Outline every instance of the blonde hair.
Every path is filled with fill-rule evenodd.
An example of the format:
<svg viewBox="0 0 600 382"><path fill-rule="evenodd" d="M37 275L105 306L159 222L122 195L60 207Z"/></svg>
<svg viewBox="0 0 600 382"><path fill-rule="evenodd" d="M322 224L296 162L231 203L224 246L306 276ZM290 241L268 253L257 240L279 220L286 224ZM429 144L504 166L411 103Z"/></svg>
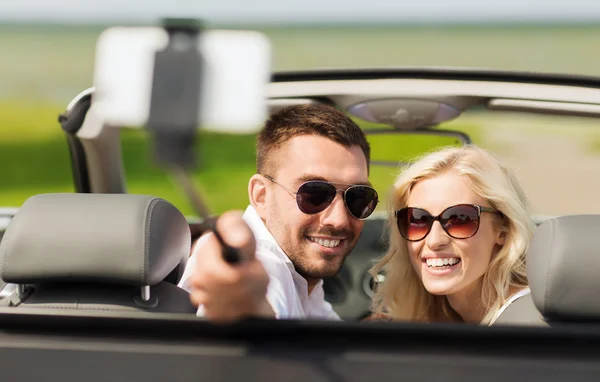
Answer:
<svg viewBox="0 0 600 382"><path fill-rule="evenodd" d="M458 148L454 147L445 148L428 154L402 170L395 181L388 205L389 219L387 224L390 240L389 250L370 271L374 277L382 271L385 276L385 281L377 286L374 293L372 310L375 317L385 317L395 320L405 320L425 322L450 321L462 321L461 317L452 309L445 296L434 296L426 290L408 258L407 242L401 237L397 228L394 212L406 206L409 195L413 187L418 181L436 176L452 170L467 179L473 191L488 201L490 205L503 213L504 218L498 219L498 228L505 233L505 244L493 258L483 278L482 301L486 313L481 323L486 324L490 322L510 296L509 292L528 286L526 274L525 257L534 226L528 201L512 172L504 166L490 153L473 145L469 145Z"/></svg>

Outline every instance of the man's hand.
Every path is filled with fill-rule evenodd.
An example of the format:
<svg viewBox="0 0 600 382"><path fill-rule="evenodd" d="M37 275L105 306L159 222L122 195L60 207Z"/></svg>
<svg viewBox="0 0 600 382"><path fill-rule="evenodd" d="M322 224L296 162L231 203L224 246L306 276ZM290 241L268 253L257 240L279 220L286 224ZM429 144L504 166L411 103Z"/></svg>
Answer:
<svg viewBox="0 0 600 382"><path fill-rule="evenodd" d="M266 299L267 288L269 281L268 275L260 262L255 256L256 245L254 237L250 229L243 220L241 212L237 211L232 211L223 214L216 223L216 227L225 242L229 245L239 249L242 259L240 263L231 265L224 261L221 254L222 248L213 233L193 248L198 260L194 275L190 277L191 285L191 301L197 305L203 305L206 318L217 321L231 321L248 317L275 317L275 313Z"/></svg>

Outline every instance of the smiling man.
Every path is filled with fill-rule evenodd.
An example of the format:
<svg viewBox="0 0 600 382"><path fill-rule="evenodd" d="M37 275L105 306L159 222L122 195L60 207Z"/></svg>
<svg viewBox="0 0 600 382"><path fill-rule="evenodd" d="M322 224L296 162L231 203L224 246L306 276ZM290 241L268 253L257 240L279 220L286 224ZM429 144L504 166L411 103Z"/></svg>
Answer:
<svg viewBox="0 0 600 382"><path fill-rule="evenodd" d="M242 218L252 231L257 251L239 265L229 265L222 260L212 234L205 235L196 244L180 286L191 292L192 300L199 305L199 314L216 319L233 319L258 313L274 313L277 318L314 318L340 320L330 304L325 301L322 280L338 273L344 261L356 244L363 228L364 220L374 211L379 197L368 181L370 156L370 147L361 129L342 112L324 105L302 105L285 108L271 117L257 138L257 173L251 177L248 187L250 203ZM235 244L235 234L227 226L222 233Z"/></svg>

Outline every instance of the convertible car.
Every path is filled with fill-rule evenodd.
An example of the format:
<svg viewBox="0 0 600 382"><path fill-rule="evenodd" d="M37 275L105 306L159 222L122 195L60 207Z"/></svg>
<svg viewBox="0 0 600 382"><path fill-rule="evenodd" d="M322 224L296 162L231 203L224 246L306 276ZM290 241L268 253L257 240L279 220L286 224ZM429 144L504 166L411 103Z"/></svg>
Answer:
<svg viewBox="0 0 600 382"><path fill-rule="evenodd" d="M0 274L6 289L0 296L0 354L3 374L16 380L155 380L260 381L284 378L289 381L417 380L422 381L597 380L600 373L600 305L595 303L600 281L596 274L599 266L600 207L597 203L600 174L600 120L600 78L566 75L457 68L364 68L274 73L268 91L270 111L296 103L324 103L336 106L360 122L373 146L373 182L384 194L382 209L367 220L359 243L338 276L325 281L326 296L346 322L248 320L233 324L214 324L197 318L185 292L175 287L187 260L191 240L200 233L200 225L159 196L128 194L119 128L104 125L88 113L95 96L93 87L76 96L59 119L71 153L74 194L40 194L29 199L18 209L1 216L9 223L0 244ZM357 322L367 316L374 284L385 281L385 274L373 279L366 271L385 251L385 195L399 166L422 152L441 145L461 145L473 142L492 150L513 165L535 208L538 227L527 261L535 312L508 309L494 327L459 324L429 324ZM532 314L543 316L543 324L533 324Z"/></svg>

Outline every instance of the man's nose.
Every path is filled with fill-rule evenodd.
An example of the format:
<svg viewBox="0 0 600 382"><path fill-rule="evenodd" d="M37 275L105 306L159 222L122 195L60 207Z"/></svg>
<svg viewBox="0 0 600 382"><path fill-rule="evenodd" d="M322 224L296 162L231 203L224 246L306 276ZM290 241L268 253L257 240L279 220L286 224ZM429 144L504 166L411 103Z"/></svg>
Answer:
<svg viewBox="0 0 600 382"><path fill-rule="evenodd" d="M331 226L335 229L341 229L345 228L349 225L349 221L350 217L343 198L343 193L338 192L335 197L331 204L327 209L323 211L322 220L323 225Z"/></svg>
<svg viewBox="0 0 600 382"><path fill-rule="evenodd" d="M440 222L434 221L431 229L429 233L426 238L426 242L427 246L433 250L438 249L446 245L450 242L450 236L446 233L442 227Z"/></svg>

